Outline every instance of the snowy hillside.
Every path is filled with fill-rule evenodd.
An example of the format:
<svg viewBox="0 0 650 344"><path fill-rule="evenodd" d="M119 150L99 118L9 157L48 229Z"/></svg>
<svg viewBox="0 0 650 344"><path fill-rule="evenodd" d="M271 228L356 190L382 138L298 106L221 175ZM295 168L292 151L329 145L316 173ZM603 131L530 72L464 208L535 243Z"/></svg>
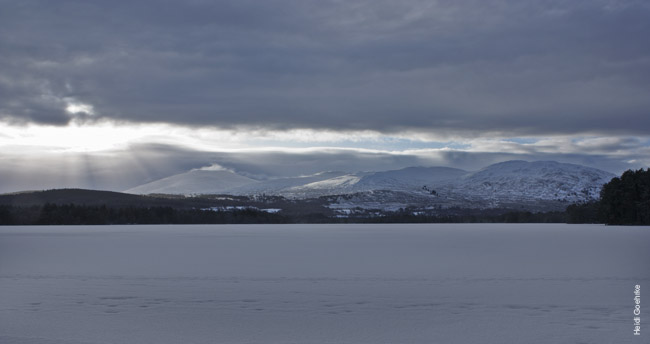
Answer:
<svg viewBox="0 0 650 344"><path fill-rule="evenodd" d="M357 190L355 186L359 182L363 175L363 173L357 174L347 174L328 179L315 182L290 188L283 191L284 195L289 197L300 198L317 197L325 195L344 194L350 193Z"/></svg>
<svg viewBox="0 0 650 344"><path fill-rule="evenodd" d="M599 194L601 186L613 178L613 174L596 169L578 165L546 161L529 162L523 161L509 161L489 166L462 179L451 188L456 193L460 193L486 199L533 199L578 201L597 198Z"/></svg>
<svg viewBox="0 0 650 344"><path fill-rule="evenodd" d="M467 174L469 172L459 169L444 167L410 167L404 169L391 171L379 172L364 176L356 186L361 190L391 190L410 191L421 190L425 185L428 189L431 185L452 183Z"/></svg>
<svg viewBox="0 0 650 344"><path fill-rule="evenodd" d="M463 170L444 167L410 167L405 169L377 172L370 172L351 174L340 176L330 179L304 185L285 190L285 195L301 197L346 194L383 190L413 192L423 192L424 189L428 189L428 185L433 185L437 183L449 183L469 173Z"/></svg>
<svg viewBox="0 0 650 344"><path fill-rule="evenodd" d="M161 193L172 194L205 194L224 193L233 188L258 182L259 181L242 176L226 170L193 170L188 172L168 177L124 191L128 193L141 194Z"/></svg>
<svg viewBox="0 0 650 344"><path fill-rule="evenodd" d="M295 177L271 179L262 181L252 184L248 184L238 187L232 188L229 193L240 195L267 194L268 195L287 194L291 190L305 185L309 185L323 181L335 179L345 175L345 172L323 172L312 175Z"/></svg>

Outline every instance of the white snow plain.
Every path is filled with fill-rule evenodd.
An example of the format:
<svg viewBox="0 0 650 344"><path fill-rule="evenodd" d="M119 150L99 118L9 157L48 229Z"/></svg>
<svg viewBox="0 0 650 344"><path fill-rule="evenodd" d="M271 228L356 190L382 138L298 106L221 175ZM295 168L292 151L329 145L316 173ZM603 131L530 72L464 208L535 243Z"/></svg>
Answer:
<svg viewBox="0 0 650 344"><path fill-rule="evenodd" d="M634 285L640 284L642 292L650 288L650 228L591 225L494 224L440 224L400 225L273 225L0 227L0 344L207 343L427 343L648 343L650 324L645 326L646 310L642 308L642 336L633 336Z"/></svg>

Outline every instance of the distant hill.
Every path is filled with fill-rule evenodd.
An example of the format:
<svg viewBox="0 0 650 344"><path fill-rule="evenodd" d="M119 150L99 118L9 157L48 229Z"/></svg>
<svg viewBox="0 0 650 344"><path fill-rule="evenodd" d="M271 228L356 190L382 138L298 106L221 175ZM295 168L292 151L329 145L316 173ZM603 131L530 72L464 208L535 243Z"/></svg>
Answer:
<svg viewBox="0 0 650 344"><path fill-rule="evenodd" d="M191 207L187 200L177 198L167 197L158 197L137 195L117 192L80 189L53 189L55 190L35 191L7 194L0 195L0 205L7 205L19 207L32 206L41 206L45 204L56 204L60 205L71 204L94 206L127 207L131 206L148 207Z"/></svg>
<svg viewBox="0 0 650 344"><path fill-rule="evenodd" d="M404 169L375 172L365 172L341 175L307 184L295 186L281 190L281 194L291 197L302 198L359 193L363 192L382 191L409 192L422 193L424 186L443 182L450 183L469 173L469 172L459 169L444 167L409 167Z"/></svg>
<svg viewBox="0 0 650 344"><path fill-rule="evenodd" d="M384 209L387 203L390 209L412 206L487 208L520 205L531 208L543 204L542 208L562 209L567 203L589 201L598 197L602 185L615 176L610 173L585 166L548 161L529 162L516 160L494 164L474 172L445 167L411 167L398 170L353 173L325 172L309 176L256 181L229 171L193 171L159 180L127 191L133 193L170 193L181 194L226 193L234 195L279 195L294 199L304 199L340 195L355 195L347 198L346 206L353 206L352 199L356 200L361 207L378 207Z"/></svg>
<svg viewBox="0 0 650 344"><path fill-rule="evenodd" d="M548 200L559 200L571 202L587 201L597 198L603 185L612 179L616 175L597 169L574 164L560 163L553 161L541 161L529 162L516 160L493 164L479 171L466 176L450 187L454 192L477 198L511 200L533 199Z"/></svg>

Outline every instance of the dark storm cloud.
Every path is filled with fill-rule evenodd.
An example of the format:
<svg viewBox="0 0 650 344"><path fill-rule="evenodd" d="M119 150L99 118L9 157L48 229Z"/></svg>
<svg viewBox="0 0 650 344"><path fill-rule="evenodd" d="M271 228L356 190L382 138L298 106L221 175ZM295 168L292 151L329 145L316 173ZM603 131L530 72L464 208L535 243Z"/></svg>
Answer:
<svg viewBox="0 0 650 344"><path fill-rule="evenodd" d="M650 45L646 44L650 26L650 5L644 1L306 1L301 0L247 1L33 1L0 1L0 117L14 121L66 124L73 116L64 111L67 104L76 102L93 105L96 116L136 122L160 122L227 127L370 129L388 132L404 130L469 132L498 131L520 135L580 132L650 134Z"/></svg>

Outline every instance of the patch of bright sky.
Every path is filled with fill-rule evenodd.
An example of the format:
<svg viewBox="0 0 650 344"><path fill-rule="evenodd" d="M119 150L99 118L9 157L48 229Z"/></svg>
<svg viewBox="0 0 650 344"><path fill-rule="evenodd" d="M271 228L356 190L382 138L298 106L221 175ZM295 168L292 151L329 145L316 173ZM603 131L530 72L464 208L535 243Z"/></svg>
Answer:
<svg viewBox="0 0 650 344"><path fill-rule="evenodd" d="M7 147L19 154L20 150L33 152L35 148L49 152L98 152L125 149L132 145L145 144L163 144L197 150L206 151L250 150L263 149L287 150L305 148L325 148L362 149L397 153L416 150L456 150L474 152L545 153L600 153L609 154L621 152L634 152L641 148L650 147L650 138L602 137L583 137L573 138L565 136L540 138L526 137L505 138L457 137L447 140L429 136L410 133L384 134L371 131L346 132L308 129L299 129L284 131L274 131L240 128L236 130L229 130L214 128L194 128L161 124L139 124L117 123L108 121L74 122L66 126L49 126L32 124L23 126L0 123L0 148Z"/></svg>
<svg viewBox="0 0 650 344"><path fill-rule="evenodd" d="M71 114L84 113L90 115L94 115L94 109L93 105L76 102L69 102L67 106L66 107L66 111Z"/></svg>
<svg viewBox="0 0 650 344"><path fill-rule="evenodd" d="M55 126L37 125L15 126L7 124L0 124L3 133L0 137L0 147L30 147L52 152L96 152L123 149L135 144L166 144L206 151L264 148L272 147L281 149L321 147L363 149L387 151L402 151L418 149L467 149L469 144L450 141L446 142L421 139L410 139L397 135L387 135L370 131L342 132L302 129L283 131L270 131L250 129L228 130L213 128L192 128L160 124L121 124L97 121L90 124L73 122L66 126Z"/></svg>
<svg viewBox="0 0 650 344"><path fill-rule="evenodd" d="M0 137L0 147L9 146L17 148L24 147L39 148L45 152L98 152L124 148L131 144L163 141L172 139L173 134L164 126L155 125L151 126L117 125L106 122L100 122L90 125L72 123L66 126L53 126L29 124L24 126L0 125L6 137Z"/></svg>

